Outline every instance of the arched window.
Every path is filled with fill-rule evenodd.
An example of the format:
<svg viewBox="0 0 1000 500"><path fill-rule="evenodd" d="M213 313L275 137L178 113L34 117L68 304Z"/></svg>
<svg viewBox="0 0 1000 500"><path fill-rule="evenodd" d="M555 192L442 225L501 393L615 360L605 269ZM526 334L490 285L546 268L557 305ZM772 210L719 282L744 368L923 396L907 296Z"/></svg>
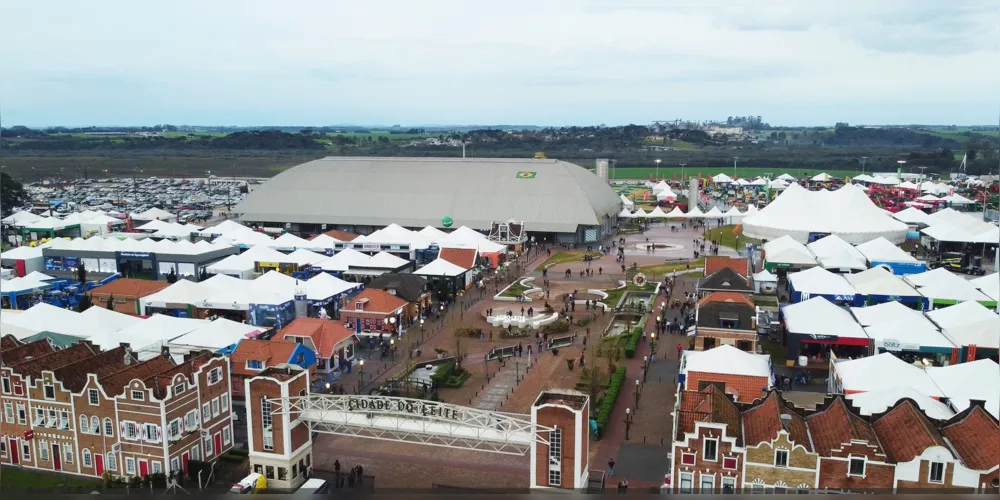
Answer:
<svg viewBox="0 0 1000 500"><path fill-rule="evenodd" d="M105 435L109 437L113 437L114 433L114 427L112 419L106 417L104 420L104 431Z"/></svg>
<svg viewBox="0 0 1000 500"><path fill-rule="evenodd" d="M80 432L85 433L89 433L89 421L87 415L81 415L79 424Z"/></svg>
<svg viewBox="0 0 1000 500"><path fill-rule="evenodd" d="M101 424L100 420L98 416L91 416L91 431L95 434L101 434Z"/></svg>
<svg viewBox="0 0 1000 500"><path fill-rule="evenodd" d="M90 450L85 447L82 451L83 467L92 467L92 456Z"/></svg>

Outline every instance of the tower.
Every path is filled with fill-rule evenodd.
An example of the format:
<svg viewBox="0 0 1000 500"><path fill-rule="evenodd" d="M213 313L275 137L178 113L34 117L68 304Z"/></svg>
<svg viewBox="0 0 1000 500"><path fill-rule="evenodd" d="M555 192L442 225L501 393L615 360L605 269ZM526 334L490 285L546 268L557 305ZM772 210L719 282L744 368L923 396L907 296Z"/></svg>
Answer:
<svg viewBox="0 0 1000 500"><path fill-rule="evenodd" d="M245 381L245 386L250 470L265 476L269 488L293 491L306 481L307 472L312 466L312 442L308 426L289 411L282 411L281 404L271 400L308 395L310 378L308 371L294 365L281 364L264 370L260 374Z"/></svg>
<svg viewBox="0 0 1000 500"><path fill-rule="evenodd" d="M541 392L531 408L531 422L536 429L540 428L553 430L539 430L530 452L530 488L548 488L578 490L586 489L589 472L589 397L580 391L552 389Z"/></svg>
<svg viewBox="0 0 1000 500"><path fill-rule="evenodd" d="M308 311L307 292L305 286L297 281L296 282L294 293L294 302L295 316L296 318L303 317L308 317Z"/></svg>
<svg viewBox="0 0 1000 500"><path fill-rule="evenodd" d="M608 159L597 159L595 166L595 172L598 177L602 180L606 182L608 181L608 175L609 163L610 163Z"/></svg>

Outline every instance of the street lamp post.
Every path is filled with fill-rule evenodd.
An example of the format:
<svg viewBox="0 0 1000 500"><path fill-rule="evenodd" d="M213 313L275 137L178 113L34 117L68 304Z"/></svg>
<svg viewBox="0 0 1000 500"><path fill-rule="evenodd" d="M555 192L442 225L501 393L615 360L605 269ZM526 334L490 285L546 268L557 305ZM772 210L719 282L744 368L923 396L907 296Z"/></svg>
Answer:
<svg viewBox="0 0 1000 500"><path fill-rule="evenodd" d="M686 181L686 177L685 172L686 163L681 163L680 165L682 169L682 177L681 181L683 182ZM682 184L681 188L683 189L684 187Z"/></svg>
<svg viewBox="0 0 1000 500"><path fill-rule="evenodd" d="M650 343L652 359L656 360L655 359L656 351L656 336L655 332L651 334L651 338Z"/></svg>
<svg viewBox="0 0 1000 500"><path fill-rule="evenodd" d="M659 179L658 174L658 167L662 160L660 159L655 159L655 164L656 164L654 177L654 181Z"/></svg>
<svg viewBox="0 0 1000 500"><path fill-rule="evenodd" d="M625 422L626 426L624 439L627 441L629 438L630 427L632 422L631 409L627 407L625 411L626 415Z"/></svg>
<svg viewBox="0 0 1000 500"><path fill-rule="evenodd" d="M422 317L419 321L420 326L421 338L420 340L421 344L424 342L424 325L425 321Z"/></svg>
<svg viewBox="0 0 1000 500"><path fill-rule="evenodd" d="M360 394L362 390L363 385L364 369L364 361L362 358L359 362L359 369L358 384L357 393Z"/></svg>
<svg viewBox="0 0 1000 500"><path fill-rule="evenodd" d="M645 383L647 379L649 364L649 358L648 356L644 356L643 361L643 383Z"/></svg>
<svg viewBox="0 0 1000 500"><path fill-rule="evenodd" d="M635 383L635 407L638 411L640 392L640 380L636 378Z"/></svg>
<svg viewBox="0 0 1000 500"><path fill-rule="evenodd" d="M737 172L737 162L739 158L740 157L736 156L735 155L733 164L734 168L734 175L733 179L735 180L738 177Z"/></svg>

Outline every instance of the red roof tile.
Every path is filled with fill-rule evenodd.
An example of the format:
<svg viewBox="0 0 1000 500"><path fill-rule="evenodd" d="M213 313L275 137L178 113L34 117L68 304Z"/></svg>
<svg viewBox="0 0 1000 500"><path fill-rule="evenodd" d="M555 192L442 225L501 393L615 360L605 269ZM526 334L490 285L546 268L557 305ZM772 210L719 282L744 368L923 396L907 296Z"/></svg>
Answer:
<svg viewBox="0 0 1000 500"><path fill-rule="evenodd" d="M151 376L160 373L173 367L174 363L170 356L161 355L140 363L131 365L124 369L104 377L99 380L105 392L109 395L119 395L123 393L128 383L135 379L145 380Z"/></svg>
<svg viewBox="0 0 1000 500"><path fill-rule="evenodd" d="M13 335L7 335L0 337L0 350L5 351L10 350L22 345Z"/></svg>
<svg viewBox="0 0 1000 500"><path fill-rule="evenodd" d="M237 346L231 356L231 368L234 373L244 374L257 373L257 370L246 370L246 364L247 360L257 360L263 362L265 368L282 363L288 363L298 344L285 340L269 340L243 339Z"/></svg>
<svg viewBox="0 0 1000 500"><path fill-rule="evenodd" d="M919 408L910 400L904 399L894 408L883 414L874 422L873 427L889 459L896 463L908 462L928 448L934 446L947 447L939 432L930 422Z"/></svg>
<svg viewBox="0 0 1000 500"><path fill-rule="evenodd" d="M101 377L109 375L128 367L125 362L127 352L131 360L130 364L135 364L139 362L124 346L119 347L100 353L94 356L63 367L54 371L56 378L61 381L66 388L76 392L81 391L86 383L88 374L92 373L96 375L99 381Z"/></svg>
<svg viewBox="0 0 1000 500"><path fill-rule="evenodd" d="M336 345L352 337L354 332L345 328L342 321L327 320L301 317L294 320L282 329L275 335L273 339L293 341L295 340L287 337L306 337L311 338L318 356L325 359L330 359L334 354Z"/></svg>
<svg viewBox="0 0 1000 500"><path fill-rule="evenodd" d="M383 290L367 288L351 299L351 303L341 311L349 313L355 310L355 304L367 298L367 302L363 308L363 312L374 312L388 314L408 304L405 300L389 293Z"/></svg>
<svg viewBox="0 0 1000 500"><path fill-rule="evenodd" d="M172 381L177 374L182 374L191 382L194 372L204 364L214 358L212 354L205 353L194 357L182 363L167 368L144 379L144 384L148 387L152 387L158 398L163 399L167 393L167 389L172 383Z"/></svg>
<svg viewBox="0 0 1000 500"><path fill-rule="evenodd" d="M12 365L55 352L56 350L49 339L44 338L39 340L10 349L4 348L0 357L3 365Z"/></svg>
<svg viewBox="0 0 1000 500"><path fill-rule="evenodd" d="M729 292L721 291L711 293L707 296L699 301L699 306L712 302L728 302L743 303L751 307L756 306L749 294L734 292Z"/></svg>
<svg viewBox="0 0 1000 500"><path fill-rule="evenodd" d="M748 277L749 262L747 258L734 258L722 256L706 256L705 261L704 275L709 276L723 268L728 267L738 274L746 278Z"/></svg>
<svg viewBox="0 0 1000 500"><path fill-rule="evenodd" d="M476 266L476 259L478 253L476 249L456 248L442 248L439 253L439 257L466 270L471 269Z"/></svg>
<svg viewBox="0 0 1000 500"><path fill-rule="evenodd" d="M783 428L789 433L790 439L796 444L803 445L808 450L812 451L812 446L809 439L807 427L804 418L787 408L786 403L779 395L777 391L771 391L765 399L755 406L743 412L743 424L746 443L751 446L764 442L769 442L774 439ZM790 415L790 420L784 425L782 424L781 415Z"/></svg>
<svg viewBox="0 0 1000 500"><path fill-rule="evenodd" d="M88 292L92 295L113 295L117 298L141 298L158 292L171 285L165 281L155 281L139 279L125 278L120 278L109 283L93 289Z"/></svg>
<svg viewBox="0 0 1000 500"><path fill-rule="evenodd" d="M854 440L865 441L871 445L879 446L878 439L870 424L859 416L851 412L841 396L837 396L826 408L806 418L807 426L816 452L823 456L831 456L833 450L837 450ZM880 447L877 452L881 453Z"/></svg>
<svg viewBox="0 0 1000 500"><path fill-rule="evenodd" d="M359 237L359 235L352 233L336 230L331 230L324 233L322 233L326 235L343 242L349 242ZM312 238L310 239L315 239L318 235Z"/></svg>
<svg viewBox="0 0 1000 500"><path fill-rule="evenodd" d="M717 382L725 385L725 392L734 396L735 401L749 403L760 398L764 395L769 384L768 378L754 376L725 374L688 370L687 377L689 387L695 383L694 389L701 386L703 382Z"/></svg>
<svg viewBox="0 0 1000 500"><path fill-rule="evenodd" d="M682 393L682 402L678 420L677 439L682 439L684 433L693 432L696 422L710 422L727 424L726 434L735 438L739 446L743 446L743 437L740 412L735 404L718 386L713 384L698 392L686 391ZM690 398L693 400L685 402L683 398Z"/></svg>
<svg viewBox="0 0 1000 500"><path fill-rule="evenodd" d="M960 421L944 427L941 432L951 443L965 464L972 469L982 471L990 470L1000 465L1000 424L979 405L971 407L970 412Z"/></svg>
<svg viewBox="0 0 1000 500"><path fill-rule="evenodd" d="M54 371L62 367L76 362L82 360L92 358L98 350L87 342L80 342L65 349L53 352L28 360L12 365L15 373L36 378L40 375L42 371L49 370Z"/></svg>

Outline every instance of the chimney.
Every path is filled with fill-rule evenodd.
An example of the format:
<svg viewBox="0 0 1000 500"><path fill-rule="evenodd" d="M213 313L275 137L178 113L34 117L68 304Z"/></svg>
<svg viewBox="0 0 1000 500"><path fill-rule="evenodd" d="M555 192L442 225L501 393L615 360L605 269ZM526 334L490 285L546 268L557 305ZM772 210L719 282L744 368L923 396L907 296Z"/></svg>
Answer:
<svg viewBox="0 0 1000 500"><path fill-rule="evenodd" d="M788 413L784 413L780 415L780 420L782 427L786 432L790 432L789 429L792 419L791 415L787 414Z"/></svg>
<svg viewBox="0 0 1000 500"><path fill-rule="evenodd" d="M161 345L161 355L167 357L171 356L170 355L170 351L168 346L167 345L163 345L162 347Z"/></svg>

